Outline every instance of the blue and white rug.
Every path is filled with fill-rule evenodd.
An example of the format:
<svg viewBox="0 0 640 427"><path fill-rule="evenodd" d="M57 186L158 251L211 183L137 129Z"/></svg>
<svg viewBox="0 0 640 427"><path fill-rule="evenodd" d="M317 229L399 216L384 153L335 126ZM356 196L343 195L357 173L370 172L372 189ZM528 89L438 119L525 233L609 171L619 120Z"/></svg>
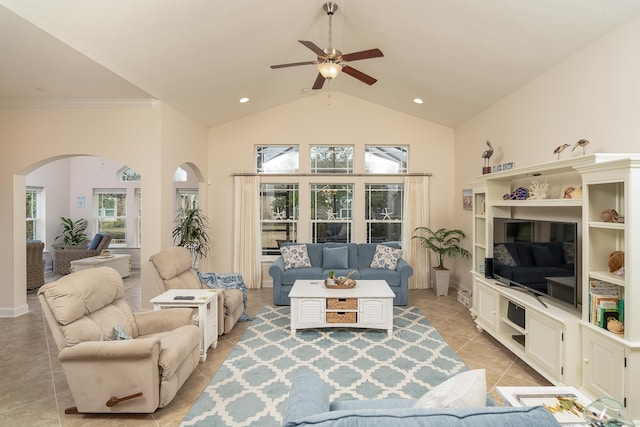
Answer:
<svg viewBox="0 0 640 427"><path fill-rule="evenodd" d="M290 333L290 307L263 307L238 343L183 420L182 426L281 426L285 403L293 377L301 370L311 370L317 372L331 388L331 400L383 398L418 398L449 376L467 368L417 307L394 307L394 329L392 337L388 337L386 331L344 328L300 330L292 337Z"/></svg>

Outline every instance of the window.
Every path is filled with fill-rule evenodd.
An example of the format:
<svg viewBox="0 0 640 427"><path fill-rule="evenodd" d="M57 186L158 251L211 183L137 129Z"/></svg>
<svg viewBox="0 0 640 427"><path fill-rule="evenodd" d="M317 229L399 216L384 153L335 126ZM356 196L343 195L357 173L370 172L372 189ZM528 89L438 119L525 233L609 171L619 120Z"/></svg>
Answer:
<svg viewBox="0 0 640 427"><path fill-rule="evenodd" d="M120 172L120 180L123 182L137 182L141 181L141 175L132 169L127 167L128 168L126 168Z"/></svg>
<svg viewBox="0 0 640 427"><path fill-rule="evenodd" d="M262 184L260 188L261 212L261 223L262 255L278 255L280 243L287 241L297 241L297 234L299 217L298 216L298 204L299 188L298 184Z"/></svg>
<svg viewBox="0 0 640 427"><path fill-rule="evenodd" d="M350 242L352 234L352 213L353 185L349 184L330 185L320 184L311 184L311 204L312 239L314 243L333 242Z"/></svg>
<svg viewBox="0 0 640 427"><path fill-rule="evenodd" d="M365 173L394 174L408 173L408 146L365 146Z"/></svg>
<svg viewBox="0 0 640 427"><path fill-rule="evenodd" d="M389 241L401 242L402 238L403 203L404 195L404 186L397 184L367 184L365 187L365 219L367 226L367 242L372 243L386 242Z"/></svg>
<svg viewBox="0 0 640 427"><path fill-rule="evenodd" d="M180 188L177 189L176 202L177 210L195 209L199 207L198 200L198 196L199 194L198 189Z"/></svg>
<svg viewBox="0 0 640 427"><path fill-rule="evenodd" d="M43 240L44 234L44 221L42 221L42 209L44 205L42 199L43 189L39 187L27 187L26 192L26 240Z"/></svg>
<svg viewBox="0 0 640 427"><path fill-rule="evenodd" d="M110 233L113 237L111 243L114 246L127 244L126 220L127 208L127 197L126 190L95 190L96 194L97 210L97 231Z"/></svg>
<svg viewBox="0 0 640 427"><path fill-rule="evenodd" d="M257 168L257 173L279 173L283 174L288 173L297 173L299 169L299 153L298 146L256 146Z"/></svg>
<svg viewBox="0 0 640 427"><path fill-rule="evenodd" d="M142 214L142 206L141 193L141 189L137 188L134 194L134 199L136 215L135 222L136 231L135 236L136 234L136 239L135 246L141 246L142 242L141 232Z"/></svg>
<svg viewBox="0 0 640 427"><path fill-rule="evenodd" d="M311 146L310 150L311 158L311 173L353 173L354 146Z"/></svg>

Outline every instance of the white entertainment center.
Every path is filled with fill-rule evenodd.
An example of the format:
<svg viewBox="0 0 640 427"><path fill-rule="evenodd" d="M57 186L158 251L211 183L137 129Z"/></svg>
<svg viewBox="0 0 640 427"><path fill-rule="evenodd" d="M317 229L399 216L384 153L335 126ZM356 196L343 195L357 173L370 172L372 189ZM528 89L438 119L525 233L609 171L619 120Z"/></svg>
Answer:
<svg viewBox="0 0 640 427"><path fill-rule="evenodd" d="M640 247L640 154L604 154L587 155L549 163L483 175L473 185L473 304L470 310L479 330L484 330L555 385L576 387L592 398L609 396L623 403L632 419L640 419L640 314L636 309L640 304L640 269L635 271L633 263L638 257L633 250ZM485 276L485 258L493 258L493 221L494 217L513 218L537 218L557 221L572 221L578 223L578 248L575 261L578 266L579 304L576 308L547 297L541 297L546 307L533 295L520 289L501 285L495 279ZM597 281L616 290L624 302L623 316L624 332L619 335L593 323L590 307L591 283ZM504 200L502 196L519 187L529 188L533 181L549 183L548 198L537 200ZM625 251L626 269L624 277L610 273L607 264L612 251ZM625 218L625 222L603 222L600 213L606 209L614 209ZM563 198L563 189L569 186L582 189L582 198Z"/></svg>

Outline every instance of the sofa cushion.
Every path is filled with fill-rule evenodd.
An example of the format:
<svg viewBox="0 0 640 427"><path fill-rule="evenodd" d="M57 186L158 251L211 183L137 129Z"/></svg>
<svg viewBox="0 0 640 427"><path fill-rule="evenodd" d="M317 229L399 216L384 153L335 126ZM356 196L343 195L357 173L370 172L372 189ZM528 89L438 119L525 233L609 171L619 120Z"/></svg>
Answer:
<svg viewBox="0 0 640 427"><path fill-rule="evenodd" d="M484 368L463 372L439 384L417 400L413 406L415 408L426 408L430 407L439 408L484 407L486 403L486 377Z"/></svg>
<svg viewBox="0 0 640 427"><path fill-rule="evenodd" d="M388 246L381 245L377 245L370 267L376 269L381 269L396 270L397 262L403 252L399 249L395 249Z"/></svg>
<svg viewBox="0 0 640 427"><path fill-rule="evenodd" d="M322 267L311 267L309 268L295 268L286 270L282 273L282 277L281 281L283 285L292 285L297 280L319 280L327 277L327 275L323 273Z"/></svg>
<svg viewBox="0 0 640 427"><path fill-rule="evenodd" d="M294 420L320 413L324 413L330 411L329 393L325 383L315 372L303 372L294 377L283 416L284 420Z"/></svg>
<svg viewBox="0 0 640 427"><path fill-rule="evenodd" d="M283 257L285 269L286 270L293 268L309 268L312 266L308 254L307 249L307 245L303 244L297 245L289 245L281 247L281 252Z"/></svg>
<svg viewBox="0 0 640 427"><path fill-rule="evenodd" d="M532 245L531 249L534 260L536 266L550 266L557 265L550 250L548 247L544 246Z"/></svg>
<svg viewBox="0 0 640 427"><path fill-rule="evenodd" d="M379 269L367 268L363 268L358 270L359 274L359 279L364 280L385 280L390 287L400 287L400 276L395 270Z"/></svg>
<svg viewBox="0 0 640 427"><path fill-rule="evenodd" d="M323 247L323 259L322 266L324 270L331 269L344 269L348 268L348 250L347 246L342 246L338 247Z"/></svg>

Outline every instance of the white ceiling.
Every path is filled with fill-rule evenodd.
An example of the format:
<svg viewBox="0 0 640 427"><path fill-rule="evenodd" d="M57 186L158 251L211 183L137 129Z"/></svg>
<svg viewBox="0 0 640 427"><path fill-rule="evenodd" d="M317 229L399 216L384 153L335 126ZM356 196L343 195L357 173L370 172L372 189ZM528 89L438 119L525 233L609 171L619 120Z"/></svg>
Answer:
<svg viewBox="0 0 640 427"><path fill-rule="evenodd" d="M328 19L319 0L230 0L0 0L0 96L1 104L42 102L70 98L154 98L165 101L205 125L212 126L319 93L309 90L318 72L313 65L272 70L269 65L314 60L316 56L296 40L311 40L323 49L328 46ZM347 53L380 47L385 57L349 63L353 67L378 79L376 85L368 86L343 73L321 90L340 92L454 128L640 12L640 0L408 0L391 2L376 0L336 0L339 8L333 19L333 47ZM411 100L419 96L425 104L416 106ZM250 96L251 102L239 105L238 99Z"/></svg>

